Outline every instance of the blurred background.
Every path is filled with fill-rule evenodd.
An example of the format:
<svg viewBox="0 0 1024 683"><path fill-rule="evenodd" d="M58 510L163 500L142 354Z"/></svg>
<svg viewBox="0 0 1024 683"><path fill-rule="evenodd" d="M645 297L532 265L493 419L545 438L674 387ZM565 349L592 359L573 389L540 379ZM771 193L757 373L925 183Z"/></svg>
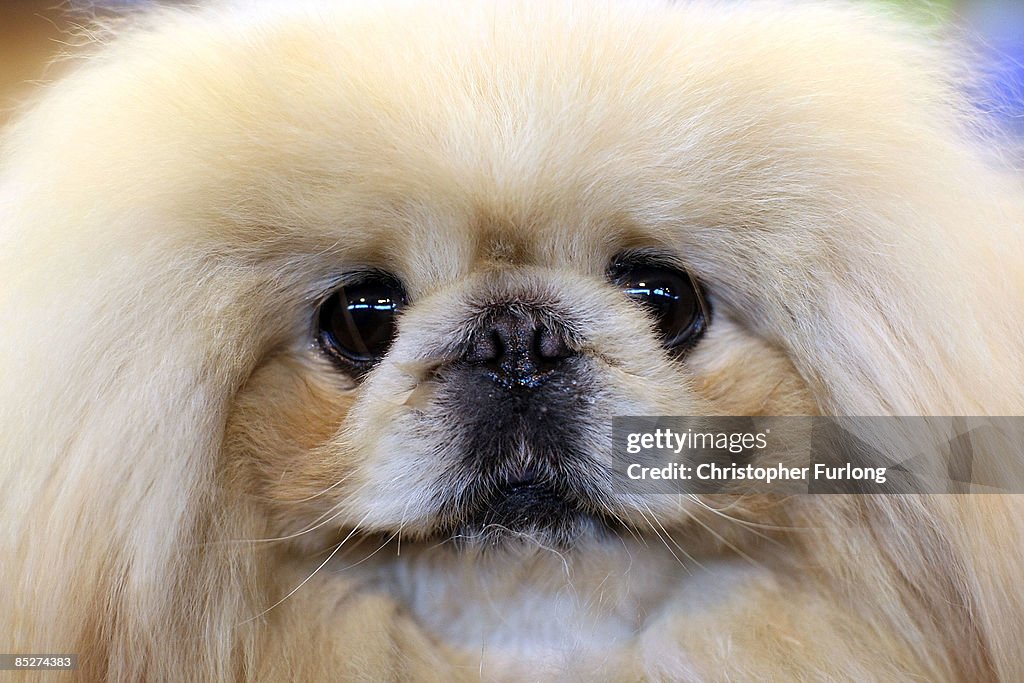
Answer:
<svg viewBox="0 0 1024 683"><path fill-rule="evenodd" d="M939 30L967 31L984 61L984 81L976 97L979 106L992 113L998 124L1024 140L1024 0L860 0L880 3L905 13L914 21L921 22ZM61 49L67 31L91 12L114 11L151 0L0 0L0 126L8 119L19 101L23 100L36 82L59 74L59 67L46 67L49 62Z"/></svg>

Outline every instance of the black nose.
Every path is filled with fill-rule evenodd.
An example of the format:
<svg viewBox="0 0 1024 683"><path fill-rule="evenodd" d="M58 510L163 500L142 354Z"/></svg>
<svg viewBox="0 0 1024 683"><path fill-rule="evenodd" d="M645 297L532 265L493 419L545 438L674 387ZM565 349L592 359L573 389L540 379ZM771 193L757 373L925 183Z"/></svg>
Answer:
<svg viewBox="0 0 1024 683"><path fill-rule="evenodd" d="M473 336L465 357L467 361L487 367L496 381L523 386L532 386L546 378L565 359L575 354L567 342L564 333L545 324L531 314L508 311L490 316L487 321Z"/></svg>

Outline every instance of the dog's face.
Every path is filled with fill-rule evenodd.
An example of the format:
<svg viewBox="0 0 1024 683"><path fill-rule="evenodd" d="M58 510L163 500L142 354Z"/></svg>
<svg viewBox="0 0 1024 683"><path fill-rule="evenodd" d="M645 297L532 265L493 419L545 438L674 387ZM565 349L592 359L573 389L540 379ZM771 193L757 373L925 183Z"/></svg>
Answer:
<svg viewBox="0 0 1024 683"><path fill-rule="evenodd" d="M639 526L655 501L640 503L618 493L611 472L611 418L616 415L703 414L772 414L812 409L799 376L778 350L738 324L711 289L694 277L684 255L635 223L623 225L589 216L494 216L484 206L460 215L441 212L425 220L426 244L409 248L369 236L356 252L384 252L375 259L340 261L339 269L309 307L300 345L271 355L243 389L232 422L235 438L246 445L232 456L258 466L257 487L285 523L282 533L323 525L327 529L350 527L385 533L479 540L535 535L545 542L570 543L584 533L614 531L622 524Z"/></svg>
<svg viewBox="0 0 1024 683"><path fill-rule="evenodd" d="M793 370L778 359L751 362L750 354L771 359L779 354L745 335L722 314L716 319L713 300L686 270L681 257L637 231L616 233L612 227L517 226L481 216L466 216L468 223L431 251L353 266L311 307L308 334L300 359L288 353L272 357L244 388L233 424L249 446L235 455L259 463L260 486L285 518L301 524L349 525L376 531L469 538L539 532L552 540L569 541L583 531L629 522L640 512L619 500L610 473L610 418L619 414L699 414L718 409L713 398L722 376L769 371L776 386ZM751 412L778 409L771 399L776 390L757 377L749 387L728 379ZM431 283L430 272L452 274ZM304 518L294 519L295 509L307 511Z"/></svg>
<svg viewBox="0 0 1024 683"><path fill-rule="evenodd" d="M805 414L817 410L804 381L777 339L761 326L766 298L792 295L767 261L787 252L785 228L804 219L799 201L782 211L764 200L768 169L735 161L769 152L775 142L769 129L741 128L781 105L741 99L751 111L713 111L692 83L694 66L682 60L668 73L655 68L659 49L610 55L597 67L566 80L562 72L595 46L565 47L550 56L561 64L536 70L514 45L500 45L507 54L482 61L473 44L450 53L416 44L426 32L416 31L405 38L392 36L394 64L345 63L345 78L356 81L332 97L306 90L289 94L306 108L284 139L272 116L256 116L251 138L271 142L247 168L262 169L287 150L288 197L271 185L248 189L248 216L289 215L273 246L278 255L307 254L284 331L237 396L229 423L229 457L275 520L274 533L369 531L412 538L456 538L487 541L524 535L556 544L645 524L645 514L681 520L689 513L674 496L635 501L617 494L610 470L611 419L614 415ZM770 243L762 232L781 226ZM758 270L772 279L761 285Z"/></svg>

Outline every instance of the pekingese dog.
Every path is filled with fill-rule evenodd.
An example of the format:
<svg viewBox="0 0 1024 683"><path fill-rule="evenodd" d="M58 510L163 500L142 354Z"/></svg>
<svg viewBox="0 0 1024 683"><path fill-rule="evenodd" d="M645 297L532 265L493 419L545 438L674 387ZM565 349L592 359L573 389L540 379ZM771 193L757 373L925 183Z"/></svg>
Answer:
<svg viewBox="0 0 1024 683"><path fill-rule="evenodd" d="M496 680L839 680L1024 681L1024 500L1012 495L618 495L608 462L613 415L1018 415L1024 412L1024 191L1017 176L997 169L976 114L964 103L963 60L931 38L867 9L826 3L523 0L351 2L240 2L147 11L108 30L6 132L0 164L0 515L0 649L13 653L78 653L77 681ZM1019 468L1019 451L995 454Z"/></svg>

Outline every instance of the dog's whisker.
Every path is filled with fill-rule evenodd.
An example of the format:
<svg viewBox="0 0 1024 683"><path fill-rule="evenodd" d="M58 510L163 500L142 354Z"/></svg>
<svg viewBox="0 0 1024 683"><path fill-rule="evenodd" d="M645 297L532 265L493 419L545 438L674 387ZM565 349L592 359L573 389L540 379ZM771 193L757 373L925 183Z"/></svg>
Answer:
<svg viewBox="0 0 1024 683"><path fill-rule="evenodd" d="M345 511L346 500L340 500L332 505L323 513L304 528L296 532L282 536L251 539L240 539L230 542L235 543L256 543L281 542L295 539L315 531L324 527L338 519ZM353 491L353 495L361 492L369 486L366 482Z"/></svg>
<svg viewBox="0 0 1024 683"><path fill-rule="evenodd" d="M681 494L700 507L710 513L721 517L747 530L761 538L772 543L779 543L778 539L756 532L757 528L767 531L791 532L798 531L808 531L810 528L791 525L778 525L759 522L729 515L723 509L713 507L696 494Z"/></svg>
<svg viewBox="0 0 1024 683"><path fill-rule="evenodd" d="M367 562L369 560L395 540L400 533L400 529L393 533L387 538L374 550L359 560L336 571L341 573Z"/></svg>
<svg viewBox="0 0 1024 683"><path fill-rule="evenodd" d="M649 507L645 503L644 506L651 515L650 519L640 508L636 509L637 513L646 521L650 529L674 558L681 567L690 571L687 564L679 557L659 530L656 525L657 521ZM692 556L676 544L673 539L673 542L686 558L698 566L702 566Z"/></svg>
<svg viewBox="0 0 1024 683"><path fill-rule="evenodd" d="M359 525L357 524L343 540L338 543L334 549L330 552L325 560L319 565L301 582L291 590L283 597L272 605L260 613L241 622L238 625L249 623L264 616L290 598L313 578L320 570L324 568L341 549L357 532ZM360 524L369 516L369 512L360 522Z"/></svg>
<svg viewBox="0 0 1024 683"><path fill-rule="evenodd" d="M722 544L755 566L761 566L761 563L751 557L737 546L716 531L688 509L683 508L683 513L692 521L699 525L718 540Z"/></svg>
<svg viewBox="0 0 1024 683"><path fill-rule="evenodd" d="M354 472L349 472L327 487L309 496L295 500L294 503L302 503L314 500L328 493L344 483L353 476Z"/></svg>
<svg viewBox="0 0 1024 683"><path fill-rule="evenodd" d="M396 555L401 556L401 542L402 538L401 535L406 523L409 506L411 505L412 501L411 498L406 504L403 511L397 534L397 542Z"/></svg>

